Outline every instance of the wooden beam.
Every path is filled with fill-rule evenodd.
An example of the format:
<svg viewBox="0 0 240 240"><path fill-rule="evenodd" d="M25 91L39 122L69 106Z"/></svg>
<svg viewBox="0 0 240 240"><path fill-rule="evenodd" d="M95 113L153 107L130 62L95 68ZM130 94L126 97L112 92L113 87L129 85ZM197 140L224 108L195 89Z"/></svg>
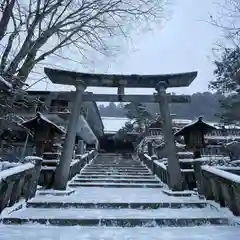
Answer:
<svg viewBox="0 0 240 240"><path fill-rule="evenodd" d="M149 103L159 102L158 97L156 94L152 95L132 95L118 94L120 95L114 94L95 94L91 92L84 92L83 97L83 101L87 102L91 101L102 102L137 102L141 103L142 102L151 102ZM75 96L74 92L52 92L54 93L50 93L51 97L54 101L56 99L60 100L73 101ZM172 95L168 94L170 104L171 103L187 103L191 102L191 96L187 95ZM32 96L30 97L36 98L36 96L43 97L45 96L45 94L41 94L41 92L37 92L39 93L35 93L31 96L29 93L29 97ZM119 92L123 91L121 89Z"/></svg>
<svg viewBox="0 0 240 240"><path fill-rule="evenodd" d="M159 102L159 99L157 95L127 95L105 94L99 94L85 93L83 96L83 101L87 101L104 102L141 102L145 103L149 102L150 103ZM187 95L171 95L169 94L168 96L170 104L171 103L187 103L191 102L191 96Z"/></svg>

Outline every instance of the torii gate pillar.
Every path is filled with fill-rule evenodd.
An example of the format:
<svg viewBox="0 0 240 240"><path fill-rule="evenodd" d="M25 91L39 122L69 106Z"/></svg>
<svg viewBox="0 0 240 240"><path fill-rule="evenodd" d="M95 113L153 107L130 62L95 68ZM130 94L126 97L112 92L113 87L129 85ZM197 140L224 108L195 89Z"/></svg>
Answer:
<svg viewBox="0 0 240 240"><path fill-rule="evenodd" d="M69 176L70 165L72 160L73 154L73 150L75 145L75 141L77 128L77 122L79 117L80 109L82 103L82 99L83 93L86 88L86 85L81 81L76 81L76 85L75 98L69 119L69 121L66 136L64 141L62 153L60 159L59 165L57 166L55 175L54 184L54 189L59 190L65 190L66 188Z"/></svg>
<svg viewBox="0 0 240 240"><path fill-rule="evenodd" d="M182 190L182 180L180 167L179 162L177 156L176 149L175 140L172 128L172 121L169 108L168 98L166 92L166 86L167 88L166 82L159 82L157 85L156 89L158 94L159 100L159 105L160 111L163 121L163 128L164 132L165 146L167 154L168 162L168 184L171 190L179 191Z"/></svg>

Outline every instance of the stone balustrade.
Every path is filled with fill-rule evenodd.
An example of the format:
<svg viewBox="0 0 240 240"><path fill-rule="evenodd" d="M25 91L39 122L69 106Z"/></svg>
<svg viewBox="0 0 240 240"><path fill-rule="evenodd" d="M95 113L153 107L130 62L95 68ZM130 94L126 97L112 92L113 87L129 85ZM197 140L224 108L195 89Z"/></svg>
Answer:
<svg viewBox="0 0 240 240"><path fill-rule="evenodd" d="M97 151L95 150L91 150L91 151L82 155L76 155L74 161L73 159L70 166L69 175L69 180L73 178L77 173L79 173L82 168L91 160L97 155ZM56 166L58 163L56 160L57 164L54 166L42 166L41 172L39 180L39 185L40 185L46 188L52 188L53 186L55 174ZM53 160L50 161L53 162Z"/></svg>
<svg viewBox="0 0 240 240"><path fill-rule="evenodd" d="M23 164L0 172L0 213L5 208L13 205L21 199L27 200L35 196L37 188L42 162L42 158L36 157L31 157L31 162ZM28 161L30 158L28 156Z"/></svg>
<svg viewBox="0 0 240 240"><path fill-rule="evenodd" d="M180 159L181 162L187 163L191 162L193 168L181 169L182 175L183 190L191 190L197 187L199 195L203 195L207 200L212 200L217 202L223 207L228 207L236 216L240 216L240 167L211 166L205 165L206 163L205 159ZM168 176L167 165L162 161L152 159L149 155L140 152L139 156L140 160L158 177L165 183L168 184Z"/></svg>
<svg viewBox="0 0 240 240"><path fill-rule="evenodd" d="M70 164L69 180L73 178L74 176L80 172L82 168L92 160L97 155L97 151L95 150L91 150L90 152L86 153L83 155L76 155L76 160L72 161L71 166Z"/></svg>
<svg viewBox="0 0 240 240"><path fill-rule="evenodd" d="M168 180L168 175L167 166L163 163L165 162L161 162L158 160L154 160L149 156L146 154L140 154L139 156L142 162L158 177L165 183L167 184ZM194 170L192 169L181 169L182 177L183 190L193 190L195 187L196 189L196 184Z"/></svg>
<svg viewBox="0 0 240 240"><path fill-rule="evenodd" d="M222 170L215 167L206 166L202 166L201 168L200 191L208 200L213 200L219 203L223 207L228 207L232 211L234 215L240 216L240 176Z"/></svg>

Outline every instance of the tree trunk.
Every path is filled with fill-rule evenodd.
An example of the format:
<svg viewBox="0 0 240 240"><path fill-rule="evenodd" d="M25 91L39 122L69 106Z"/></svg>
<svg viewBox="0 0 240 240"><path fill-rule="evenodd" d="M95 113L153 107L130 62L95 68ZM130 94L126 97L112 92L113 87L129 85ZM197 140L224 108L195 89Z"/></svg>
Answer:
<svg viewBox="0 0 240 240"><path fill-rule="evenodd" d="M4 38L7 28L9 22L11 17L14 5L16 0L10 0L10 3L9 0L8 0L6 4L6 6L4 10L3 9L2 17L0 21L0 41Z"/></svg>

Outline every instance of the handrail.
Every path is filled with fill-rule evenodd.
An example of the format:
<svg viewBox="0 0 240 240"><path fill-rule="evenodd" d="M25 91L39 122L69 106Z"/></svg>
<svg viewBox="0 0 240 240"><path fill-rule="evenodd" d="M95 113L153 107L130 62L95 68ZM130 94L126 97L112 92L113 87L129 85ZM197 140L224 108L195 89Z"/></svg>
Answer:
<svg viewBox="0 0 240 240"><path fill-rule="evenodd" d="M154 175L155 173L157 177L166 184L168 184L168 173L167 166L163 163L158 160L152 160L152 158L147 154L140 153L139 156L140 160L151 170ZM183 190L191 190L195 188L196 187L196 183L194 171L193 169L181 169L182 179Z"/></svg>
<svg viewBox="0 0 240 240"><path fill-rule="evenodd" d="M27 200L35 196L37 188L42 162L42 158L36 157L31 157L31 161L35 163L26 163L0 172L0 213L5 208L13 205L18 202L22 198Z"/></svg>
<svg viewBox="0 0 240 240"><path fill-rule="evenodd" d="M202 166L201 169L201 176L200 183L202 192L206 198L206 199L211 200L213 200L217 202L223 207L228 207L235 215L240 216L240 203L239 199L240 193L240 176L222 170L214 167L206 166Z"/></svg>

